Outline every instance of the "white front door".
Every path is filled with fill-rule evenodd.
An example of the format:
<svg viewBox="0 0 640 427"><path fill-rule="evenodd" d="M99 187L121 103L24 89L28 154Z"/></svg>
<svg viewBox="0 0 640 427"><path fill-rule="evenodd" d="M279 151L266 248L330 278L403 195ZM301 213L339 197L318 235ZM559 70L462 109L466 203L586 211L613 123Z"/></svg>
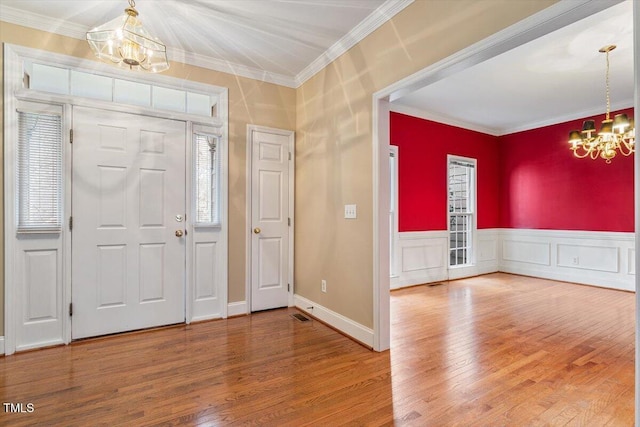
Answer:
<svg viewBox="0 0 640 427"><path fill-rule="evenodd" d="M185 122L74 106L73 114L72 243L72 339L81 338L181 322L185 321L185 236L176 236L176 230L184 231L184 222L177 222L177 215L185 214L185 149L186 127Z"/></svg>
<svg viewBox="0 0 640 427"><path fill-rule="evenodd" d="M251 130L250 140L252 153L251 182L251 213L252 225L251 236L251 311L255 311L288 306L289 300L288 280L289 264L289 143L292 136L278 132Z"/></svg>

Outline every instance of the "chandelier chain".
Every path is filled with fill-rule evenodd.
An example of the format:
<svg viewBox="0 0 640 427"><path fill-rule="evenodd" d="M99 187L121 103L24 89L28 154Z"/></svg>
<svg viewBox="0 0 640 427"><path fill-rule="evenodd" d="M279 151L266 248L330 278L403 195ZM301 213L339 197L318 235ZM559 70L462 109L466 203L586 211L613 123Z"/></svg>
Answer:
<svg viewBox="0 0 640 427"><path fill-rule="evenodd" d="M128 0L128 2L130 6L130 7L135 8L135 0Z"/></svg>
<svg viewBox="0 0 640 427"><path fill-rule="evenodd" d="M609 60L609 50L607 50L606 53L606 120L610 120L610 93L609 72L609 67L610 69Z"/></svg>

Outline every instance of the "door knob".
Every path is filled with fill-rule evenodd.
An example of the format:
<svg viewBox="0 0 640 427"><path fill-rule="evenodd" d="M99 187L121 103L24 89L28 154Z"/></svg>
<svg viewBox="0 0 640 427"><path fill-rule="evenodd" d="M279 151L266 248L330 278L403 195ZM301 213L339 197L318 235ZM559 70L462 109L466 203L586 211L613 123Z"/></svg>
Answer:
<svg viewBox="0 0 640 427"><path fill-rule="evenodd" d="M175 236L178 237L182 237L184 233L183 234L183 230L179 230L181 229L175 231Z"/></svg>
<svg viewBox="0 0 640 427"><path fill-rule="evenodd" d="M253 230L255 234L259 234L261 231L261 229L257 227L255 228L253 229L255 230Z"/></svg>

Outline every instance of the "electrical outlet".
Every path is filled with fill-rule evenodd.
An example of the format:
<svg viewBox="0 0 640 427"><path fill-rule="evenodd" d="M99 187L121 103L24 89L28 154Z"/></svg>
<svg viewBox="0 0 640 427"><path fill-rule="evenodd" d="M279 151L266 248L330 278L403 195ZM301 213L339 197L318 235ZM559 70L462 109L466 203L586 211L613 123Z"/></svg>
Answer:
<svg viewBox="0 0 640 427"><path fill-rule="evenodd" d="M572 260L572 264L575 265L579 265L579 257L573 257Z"/></svg>
<svg viewBox="0 0 640 427"><path fill-rule="evenodd" d="M327 291L327 287L326 280L323 279L321 282L321 291L324 293L328 292Z"/></svg>

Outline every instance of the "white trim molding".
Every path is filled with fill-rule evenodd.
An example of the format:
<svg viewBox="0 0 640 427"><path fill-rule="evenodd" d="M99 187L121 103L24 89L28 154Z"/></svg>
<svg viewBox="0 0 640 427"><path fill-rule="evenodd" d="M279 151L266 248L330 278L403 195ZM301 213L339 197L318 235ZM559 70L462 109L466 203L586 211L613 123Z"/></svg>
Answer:
<svg viewBox="0 0 640 427"><path fill-rule="evenodd" d="M296 88L300 86L336 59L346 52L405 8L411 4L415 0L388 0L379 7L356 26L348 33L336 42L310 64L295 76Z"/></svg>
<svg viewBox="0 0 640 427"><path fill-rule="evenodd" d="M499 262L499 271L530 276L630 291L635 290L634 233L557 230L501 229L499 233L501 256Z"/></svg>
<svg viewBox="0 0 640 427"><path fill-rule="evenodd" d="M68 218L71 207L71 147L69 137L71 126L71 105L83 105L129 113L180 120L187 124L187 129L193 129L193 125L206 125L215 127L215 133L221 135L222 150L220 183L221 225L208 234L215 234L219 249L215 264L221 267L216 271L215 297L206 302L190 299L195 297L195 260L192 245L186 248L187 260L185 278L186 305L185 322L227 316L227 257L228 223L226 206L228 202L228 113L228 89L215 86L191 82L167 76L140 75L137 79L147 82L159 83L169 88L184 89L193 88L216 96L219 117L209 117L169 112L131 105L118 104L71 95L46 93L22 88L23 80L22 70L24 62L35 61L74 69L91 70L92 74L103 75L116 77L120 75L106 65L65 55L51 54L50 62L39 59L47 56L46 52L14 45L4 44L4 114L5 118L4 141L15 141L16 126L15 107L18 100L57 105L64 109L63 154L64 168L64 219ZM71 302L71 250L69 229L65 227L56 240L43 236L5 239L5 296L4 351L7 355L18 351L58 344L65 344L71 342L71 324L68 307ZM15 211L15 144L6 143L4 147L5 236L16 236ZM24 289L34 284L46 287L48 297L57 302L54 313L46 313L49 317L37 322L25 322L20 313L27 308ZM35 276L24 277L26 257L47 256L54 261L45 265L55 265L55 271L45 273L52 279L47 282ZM185 223L194 244L202 231L194 229L190 223ZM187 163L191 160L190 152L191 142L189 138L186 148ZM192 195L188 179L185 190L187 194ZM190 205L188 196L186 208ZM37 267L31 271L41 271Z"/></svg>
<svg viewBox="0 0 640 427"><path fill-rule="evenodd" d="M447 267L447 231L404 232L399 235L399 277L391 279L391 288L396 289L428 283L465 278L499 271L509 273L629 291L635 290L635 260L634 233L558 230L506 229L477 229L476 260L473 266Z"/></svg>
<svg viewBox="0 0 640 427"><path fill-rule="evenodd" d="M451 268L448 264L448 242L449 234L446 230L438 231L405 232L399 233L398 253L399 273L398 277L391 278L391 289L397 289L421 284L465 278L499 271L500 238L499 229L479 229L474 233L476 242L474 246L476 262L472 265Z"/></svg>
<svg viewBox="0 0 640 427"><path fill-rule="evenodd" d="M247 301L240 301L238 302L234 302L228 303L227 308L227 317L231 317L245 315L249 314Z"/></svg>
<svg viewBox="0 0 640 427"><path fill-rule="evenodd" d="M358 323L338 313L309 300L297 294L294 297L294 303L295 307L304 312L321 321L359 342L369 347L373 348L374 343L373 336L373 330Z"/></svg>
<svg viewBox="0 0 640 427"><path fill-rule="evenodd" d="M483 126L464 121L437 113L431 112L411 106L395 103L390 103L390 110L393 112L423 119L462 128L494 136L498 136L501 132L497 129Z"/></svg>
<svg viewBox="0 0 640 427"><path fill-rule="evenodd" d="M5 342L4 344L5 339L4 336L0 336L0 354L4 354L5 350Z"/></svg>

